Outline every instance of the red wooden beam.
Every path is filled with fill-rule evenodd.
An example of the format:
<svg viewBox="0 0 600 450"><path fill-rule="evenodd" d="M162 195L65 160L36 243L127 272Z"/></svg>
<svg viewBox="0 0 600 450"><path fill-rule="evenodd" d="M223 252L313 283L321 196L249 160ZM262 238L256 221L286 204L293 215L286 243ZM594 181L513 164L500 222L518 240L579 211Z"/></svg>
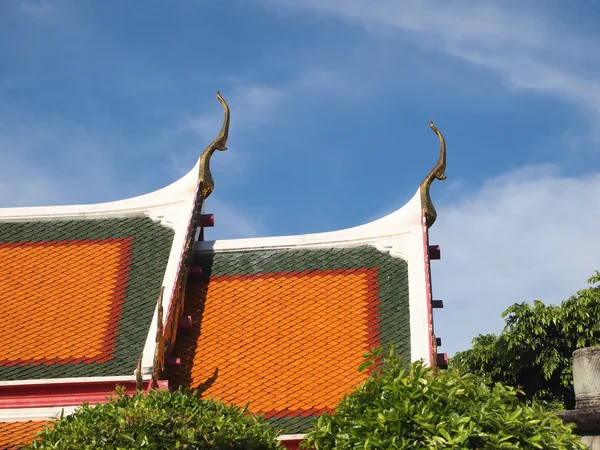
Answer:
<svg viewBox="0 0 600 450"><path fill-rule="evenodd" d="M181 358L168 358L166 362L166 366L171 367L176 367L181 366Z"/></svg>
<svg viewBox="0 0 600 450"><path fill-rule="evenodd" d="M197 276L201 276L203 272L202 269L202 267L198 266L191 266L189 270L189 276L192 277Z"/></svg>
<svg viewBox="0 0 600 450"><path fill-rule="evenodd" d="M111 382L107 381L99 382L49 383L26 385L8 385L0 386L0 409L61 406L76 406L86 402L93 404L106 402L114 392L117 386L122 386L132 393L136 391L136 381ZM150 382L144 381L144 386Z"/></svg>
<svg viewBox="0 0 600 450"><path fill-rule="evenodd" d="M158 380L157 383L157 389L162 390L169 390L169 381L167 380Z"/></svg>
<svg viewBox="0 0 600 450"><path fill-rule="evenodd" d="M192 318L191 315L187 315L181 317L178 324L178 332L188 332L192 330L193 324Z"/></svg>
<svg viewBox="0 0 600 450"><path fill-rule="evenodd" d="M300 443L301 443L303 439L283 439L280 441L287 450L299 450L300 448Z"/></svg>
<svg viewBox="0 0 600 450"><path fill-rule="evenodd" d="M214 214L203 214L201 215L200 226L203 227L213 227L214 225Z"/></svg>
<svg viewBox="0 0 600 450"><path fill-rule="evenodd" d="M443 302L443 300L432 300L431 304L432 308L438 308L440 309L444 307Z"/></svg>
<svg viewBox="0 0 600 450"><path fill-rule="evenodd" d="M446 353L438 353L436 359L437 367L441 369L447 369L448 367L448 358Z"/></svg>
<svg viewBox="0 0 600 450"><path fill-rule="evenodd" d="M423 263L424 273L426 284L426 298L429 303L432 299L431 276L429 252L429 236L427 222L427 218L425 214L422 214L422 238L424 254L423 255L424 258ZM432 366L436 363L435 359L435 349L433 340L434 334L433 328L432 307L427 308L428 344L429 351L428 360L428 364Z"/></svg>
<svg viewBox="0 0 600 450"><path fill-rule="evenodd" d="M439 245L429 245L428 248L428 256L430 260L440 260L441 258L441 249Z"/></svg>

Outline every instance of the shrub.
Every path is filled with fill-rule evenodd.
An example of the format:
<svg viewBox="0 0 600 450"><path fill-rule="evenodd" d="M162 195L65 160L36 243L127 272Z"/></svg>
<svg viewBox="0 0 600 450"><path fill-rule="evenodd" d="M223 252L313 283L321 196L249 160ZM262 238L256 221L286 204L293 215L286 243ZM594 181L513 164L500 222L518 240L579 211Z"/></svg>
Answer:
<svg viewBox="0 0 600 450"><path fill-rule="evenodd" d="M550 407L571 409L575 407L575 399L572 374L572 354L574 350L590 346L600 345L600 272L596 271L588 281L590 286L577 292L559 305L547 305L540 301L534 301L532 305L526 303L514 304L501 314L505 320L505 327L500 335L480 335L473 340L471 349L458 353L450 360L450 366L474 373L490 380L520 388L526 398L545 403Z"/></svg>
<svg viewBox="0 0 600 450"><path fill-rule="evenodd" d="M317 449L419 449L451 448L462 449L518 449L522 448L559 449L571 449L586 448L572 432L572 427L563 423L558 417L534 403L528 405L519 401L516 389L497 383L491 388L475 375L461 373L457 370L441 371L424 367L422 363L405 364L391 347L380 357L383 349L379 348L369 355L359 371L378 362L371 376L352 393L343 399L334 414L324 414L313 423L313 429L307 436L307 444Z"/></svg>
<svg viewBox="0 0 600 450"><path fill-rule="evenodd" d="M174 391L156 390L146 394L139 392L130 396L121 389L108 403L94 406L85 404L71 415L62 417L51 429L47 428L39 433L39 440L32 443L29 449L128 449L132 448L157 449L246 449L262 450L283 449L276 439L278 432L260 418L249 415L247 410L232 405L228 406L216 401L201 399L197 392L184 390Z"/></svg>

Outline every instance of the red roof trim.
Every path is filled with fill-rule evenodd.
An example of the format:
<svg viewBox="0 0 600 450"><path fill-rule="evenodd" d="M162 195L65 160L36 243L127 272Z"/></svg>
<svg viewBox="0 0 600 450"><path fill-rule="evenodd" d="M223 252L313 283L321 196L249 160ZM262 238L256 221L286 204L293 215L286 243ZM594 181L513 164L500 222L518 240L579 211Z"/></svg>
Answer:
<svg viewBox="0 0 600 450"><path fill-rule="evenodd" d="M427 216L426 210L422 210L422 229L423 237L424 259L424 267L426 283L426 298L427 306L426 304L428 328L429 360L429 366L436 364L435 355L434 356L435 351L433 338L434 330L433 325L432 302L432 294L430 261L428 249L429 247L429 237L426 214Z"/></svg>
<svg viewBox="0 0 600 450"><path fill-rule="evenodd" d="M136 392L136 381L111 382L107 381L91 382L25 385L16 386L12 385L0 386L0 409L63 406L78 406L85 402L92 404L99 403L105 403L115 390L116 386L124 386L128 392ZM149 383L145 380L144 384Z"/></svg>
<svg viewBox="0 0 600 450"><path fill-rule="evenodd" d="M292 410L285 410L281 411L277 410L273 410L265 412L259 412L256 414L262 414L266 418L275 418L298 417L308 417L324 413L333 413L335 409L326 407L324 408L298 409Z"/></svg>

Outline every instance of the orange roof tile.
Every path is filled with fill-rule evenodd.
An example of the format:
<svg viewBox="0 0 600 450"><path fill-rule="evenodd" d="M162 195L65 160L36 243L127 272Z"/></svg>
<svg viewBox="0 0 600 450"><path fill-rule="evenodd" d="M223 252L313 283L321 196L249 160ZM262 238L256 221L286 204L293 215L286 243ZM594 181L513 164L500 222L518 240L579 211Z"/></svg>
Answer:
<svg viewBox="0 0 600 450"><path fill-rule="evenodd" d="M355 370L362 361L362 353L377 342L377 330L368 326L369 292L373 287L373 270L364 269L360 272L348 273L336 271L299 275L275 274L240 277L216 277L211 279L204 302L206 284L191 282L185 305L196 309L204 307L202 324L193 355L188 353L184 364L191 367L188 384L199 387L218 370L217 382L205 388L204 396L219 398L242 406L249 401L251 411L274 415L278 411L296 412L300 415L315 408L321 410L334 408L345 393L365 379L366 375ZM325 389L319 388L325 372L330 380L336 380ZM305 344L306 336L319 343L318 347L309 348Z"/></svg>
<svg viewBox="0 0 600 450"><path fill-rule="evenodd" d="M143 349L164 275L174 233L146 217L129 218L36 222L0 222L0 367L0 380L21 380L72 377L131 375Z"/></svg>
<svg viewBox="0 0 600 450"><path fill-rule="evenodd" d="M249 410L279 422L290 432L304 432L311 417L334 409L342 398L367 377L367 373L359 373L357 368L364 361L363 354L381 342L395 342L402 353L410 358L410 337L406 262L390 257L370 247L353 249L235 252L208 254L199 260L206 277L189 279L185 298L184 315L192 315L193 329L189 334L179 334L171 357L181 357L181 366L169 368L168 375L173 384L201 389L204 396L243 406L249 403Z"/></svg>
<svg viewBox="0 0 600 450"><path fill-rule="evenodd" d="M131 258L131 239L118 238L92 241L67 241L51 243L0 244L0 259L3 267L0 273L0 290L5 305L0 319L0 364L66 363L84 359L90 362L104 362L113 358L115 335L111 322L120 317L128 275L128 265ZM93 314L87 309L92 298L94 306Z"/></svg>
<svg viewBox="0 0 600 450"><path fill-rule="evenodd" d="M47 421L28 421L24 422L0 422L0 449L15 449L31 443L36 437L36 433L43 430L46 425L52 426L52 423Z"/></svg>

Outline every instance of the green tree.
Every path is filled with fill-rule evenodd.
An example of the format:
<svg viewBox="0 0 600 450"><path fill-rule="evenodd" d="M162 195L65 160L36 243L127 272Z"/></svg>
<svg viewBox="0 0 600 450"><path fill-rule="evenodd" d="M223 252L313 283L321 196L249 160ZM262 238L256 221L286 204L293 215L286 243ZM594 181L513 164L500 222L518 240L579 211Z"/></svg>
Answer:
<svg viewBox="0 0 600 450"><path fill-rule="evenodd" d="M597 270L588 281L589 287L579 291L560 305L546 305L540 301L534 301L532 305L525 303L513 304L501 315L505 320L505 328L499 336L491 334L478 336L472 342L472 348L466 351L457 353L450 361L450 366L471 372L487 378L491 382L499 382L512 386L519 386L527 398L570 409L575 405L572 376L572 353L576 349L600 344L600 285L600 274Z"/></svg>
<svg viewBox="0 0 600 450"><path fill-rule="evenodd" d="M572 426L564 424L555 414L544 411L543 407L534 403L525 405L518 398L518 391L498 383L492 387L475 375L462 373L454 369L439 371L424 367L422 362L408 364L402 361L392 347L385 354L371 376L352 393L344 398L333 414L325 414L318 418L306 438L305 448L346 450L344 449L429 449L444 448L467 449L517 449L522 448L559 449L581 449L586 448L572 432ZM375 364L381 348L368 356L367 364Z"/></svg>
<svg viewBox="0 0 600 450"><path fill-rule="evenodd" d="M267 450L284 449L276 439L278 432L260 418L250 415L247 410L232 405L228 406L214 400L203 400L196 391L179 390L174 392L155 390L147 394L140 392L130 395L121 390L107 403L94 406L86 404L71 415L62 417L58 422L39 433L39 438L27 448L34 449L138 449L241 449Z"/></svg>

